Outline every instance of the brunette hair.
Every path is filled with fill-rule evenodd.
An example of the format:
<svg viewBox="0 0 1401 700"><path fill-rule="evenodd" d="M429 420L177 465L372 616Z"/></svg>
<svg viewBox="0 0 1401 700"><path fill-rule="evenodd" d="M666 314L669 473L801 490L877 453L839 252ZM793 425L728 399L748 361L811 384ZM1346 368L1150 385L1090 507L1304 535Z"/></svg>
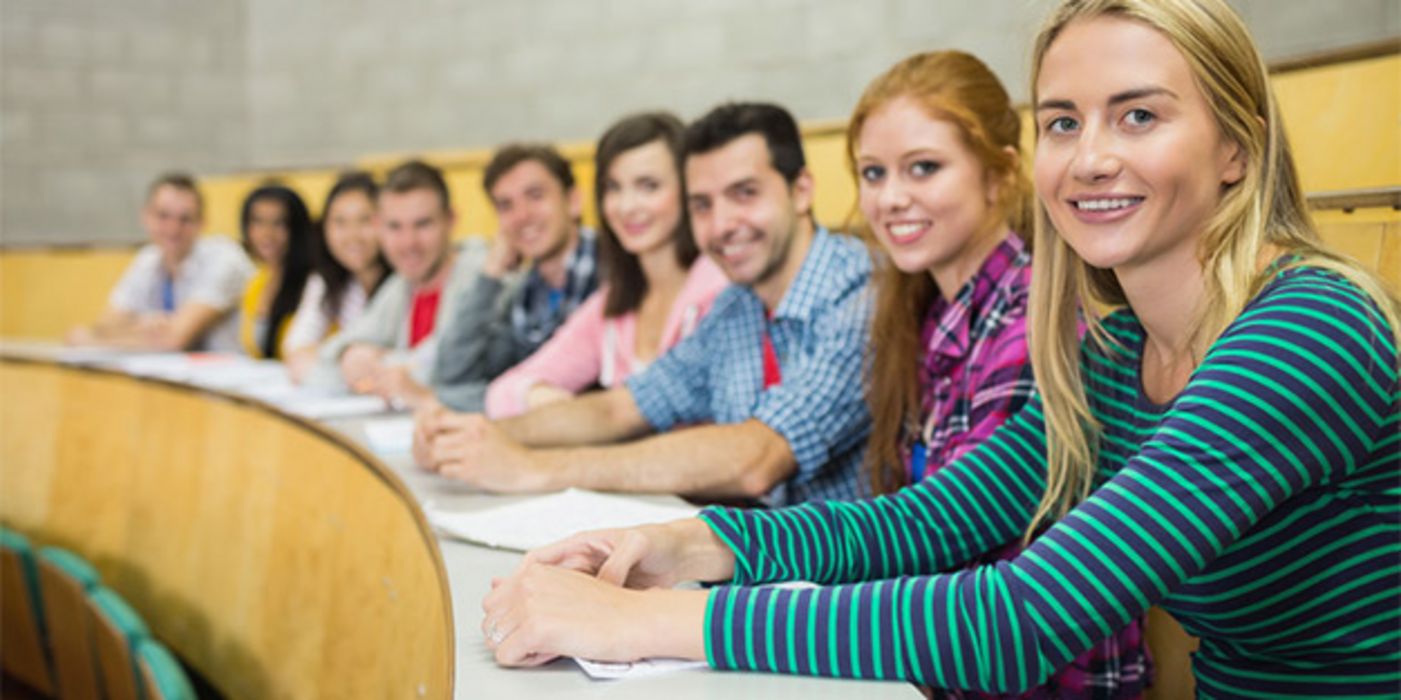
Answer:
<svg viewBox="0 0 1401 700"><path fill-rule="evenodd" d="M667 148L679 186L680 218L672 234L677 263L684 269L689 269L699 255L699 250L693 237L684 203L683 142L684 126L676 116L665 112L646 112L623 118L604 133L597 144L594 194L596 210L600 213L600 232L598 244L607 289L604 310L605 317L616 317L637 309L648 291L648 282L637 257L624 249L602 212L609 171L614 160L624 153L643 146L659 142Z"/></svg>
<svg viewBox="0 0 1401 700"><path fill-rule="evenodd" d="M799 177L806 164L799 128L793 117L786 109L774 104L753 102L732 103L719 105L687 127L684 138L686 156L704 154L720 149L736 139L751 134L760 134L764 139L769 152L772 167L779 172L790 185Z"/></svg>
<svg viewBox="0 0 1401 700"><path fill-rule="evenodd" d="M494 154L484 169L483 178L483 186L489 200L492 198L491 191L499 179L518 165L527 161L535 161L545 168L559 183L563 191L568 192L574 188L575 180L572 170L567 160L551 145L540 143L512 143L501 147Z"/></svg>
<svg viewBox="0 0 1401 700"><path fill-rule="evenodd" d="M340 175L326 197L314 240L313 259L314 269L324 282L326 291L322 301L322 313L333 319L338 315L350 286L356 283L354 273L335 259L326 236L326 225L333 203L343 194L358 192L364 195L373 207L377 206L378 185L369 173L361 171L347 171ZM388 277L389 264L382 251L377 253L375 261L383 272L367 296L372 296Z"/></svg>
<svg viewBox="0 0 1401 700"><path fill-rule="evenodd" d="M416 190L428 190L437 194L443 211L448 213L452 210L449 192L445 179L440 169L419 160L410 160L396 167L388 173L383 188L384 192L400 194Z"/></svg>

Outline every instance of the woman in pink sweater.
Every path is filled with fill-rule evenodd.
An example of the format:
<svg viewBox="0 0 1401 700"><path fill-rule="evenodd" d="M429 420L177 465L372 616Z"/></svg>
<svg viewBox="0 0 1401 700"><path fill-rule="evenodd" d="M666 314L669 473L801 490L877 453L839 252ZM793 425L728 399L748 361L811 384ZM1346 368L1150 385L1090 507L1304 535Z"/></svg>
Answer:
<svg viewBox="0 0 1401 700"><path fill-rule="evenodd" d="M699 255L685 212L682 173L682 124L674 115L656 112L627 116L604 133L596 149L595 201L602 220L599 243L605 280L600 289L584 302L546 344L530 357L492 382L485 397L486 414L494 419L516 415L543 404L571 396L594 385L610 388L638 371L690 333L728 281L709 259Z"/></svg>

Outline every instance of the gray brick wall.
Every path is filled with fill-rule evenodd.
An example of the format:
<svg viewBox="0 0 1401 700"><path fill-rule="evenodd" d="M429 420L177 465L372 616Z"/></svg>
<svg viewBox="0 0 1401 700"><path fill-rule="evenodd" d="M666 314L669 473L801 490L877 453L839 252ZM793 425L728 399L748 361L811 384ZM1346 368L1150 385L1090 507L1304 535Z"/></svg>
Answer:
<svg viewBox="0 0 1401 700"><path fill-rule="evenodd" d="M145 185L157 173L172 167L206 173L248 165L247 10L244 0L195 1L191 0L0 0L0 244L131 241L141 239L138 212Z"/></svg>
<svg viewBox="0 0 1401 700"><path fill-rule="evenodd" d="M139 237L135 214L145 180L165 166L207 171L337 165L369 153L490 146L507 139L592 140L609 122L628 111L664 107L691 118L724 98L763 98L786 104L802 119L844 118L867 81L885 67L913 51L944 47L966 49L984 58L1020 100L1025 96L1028 43L1052 0L399 0L1 0L3 100L0 104L0 210L0 242L112 239ZM1234 0L1269 57L1289 56L1401 34L1401 7L1393 0Z"/></svg>

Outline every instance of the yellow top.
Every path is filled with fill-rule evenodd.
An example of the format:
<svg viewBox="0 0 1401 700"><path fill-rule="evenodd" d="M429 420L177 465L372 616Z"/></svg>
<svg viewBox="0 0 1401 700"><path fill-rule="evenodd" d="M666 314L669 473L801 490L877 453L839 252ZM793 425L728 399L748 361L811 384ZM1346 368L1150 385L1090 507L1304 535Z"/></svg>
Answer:
<svg viewBox="0 0 1401 700"><path fill-rule="evenodd" d="M294 317L292 313L283 318L277 330L275 353L272 358L267 358L262 351L262 337L259 331L260 322L265 326L267 317L258 315L264 293L276 293L269 288L270 274L266 267L259 267L247 285L240 307L240 342L246 354L257 359L281 359L283 341Z"/></svg>

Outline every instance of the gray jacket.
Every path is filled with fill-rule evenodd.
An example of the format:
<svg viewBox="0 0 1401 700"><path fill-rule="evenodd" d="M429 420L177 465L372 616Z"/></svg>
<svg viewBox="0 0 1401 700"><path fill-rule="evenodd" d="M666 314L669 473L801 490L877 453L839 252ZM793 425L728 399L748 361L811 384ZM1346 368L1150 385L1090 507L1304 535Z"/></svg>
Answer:
<svg viewBox="0 0 1401 700"><path fill-rule="evenodd" d="M529 355L534 350L518 339L511 326L511 308L525 288L527 273L520 272L500 280L479 274L456 305L455 315L443 330L429 382L440 401L454 410L478 412L483 409L485 390L490 381Z"/></svg>
<svg viewBox="0 0 1401 700"><path fill-rule="evenodd" d="M409 349L409 339L412 290L407 280L397 274L392 275L383 283L359 318L323 343L319 351L319 362L306 381L309 386L324 388L346 388L339 370L339 358L351 344L367 344L392 350L397 359L408 366L414 379L427 384L444 333L458 313L456 306L470 299L467 292L479 277L488 249L486 242L478 237L463 242L458 246L453 268L444 286L436 314L433 332L413 348Z"/></svg>

